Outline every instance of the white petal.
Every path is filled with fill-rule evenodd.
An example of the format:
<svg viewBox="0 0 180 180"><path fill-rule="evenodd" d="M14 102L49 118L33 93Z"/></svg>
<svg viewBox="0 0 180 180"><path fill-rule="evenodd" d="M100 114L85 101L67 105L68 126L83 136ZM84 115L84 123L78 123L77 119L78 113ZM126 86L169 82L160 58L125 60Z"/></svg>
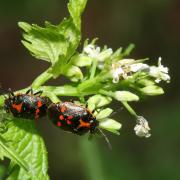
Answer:
<svg viewBox="0 0 180 180"><path fill-rule="evenodd" d="M146 64L141 63L138 63L130 65L130 68L132 72L143 71L141 70L149 69L149 66Z"/></svg>
<svg viewBox="0 0 180 180"><path fill-rule="evenodd" d="M135 127L134 128L135 134L140 137L146 137L147 138L151 136L150 132L149 134L150 128L148 124L148 121L143 117L142 116L138 116L137 123Z"/></svg>

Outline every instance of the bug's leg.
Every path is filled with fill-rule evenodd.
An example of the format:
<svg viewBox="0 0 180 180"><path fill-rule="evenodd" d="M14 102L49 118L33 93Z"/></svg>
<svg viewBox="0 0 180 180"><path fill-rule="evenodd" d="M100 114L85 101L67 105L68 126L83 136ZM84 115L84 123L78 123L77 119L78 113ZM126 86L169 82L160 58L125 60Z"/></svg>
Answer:
<svg viewBox="0 0 180 180"><path fill-rule="evenodd" d="M10 98L11 96L14 97L14 94L12 90L11 89L10 87L8 90L8 94Z"/></svg>
<svg viewBox="0 0 180 180"><path fill-rule="evenodd" d="M70 99L69 102L74 103L74 100L72 99Z"/></svg>
<svg viewBox="0 0 180 180"><path fill-rule="evenodd" d="M41 96L43 92L42 90L41 90L37 92L32 95L37 95Z"/></svg>
<svg viewBox="0 0 180 180"><path fill-rule="evenodd" d="M100 128L97 128L99 132L104 138L106 142L107 143L110 150L112 150L112 146L108 138Z"/></svg>
<svg viewBox="0 0 180 180"><path fill-rule="evenodd" d="M87 109L88 107L88 103L86 101L85 106Z"/></svg>
<svg viewBox="0 0 180 180"><path fill-rule="evenodd" d="M33 95L33 89L31 88L28 90L27 90L26 94L27 94L31 93L29 94Z"/></svg>

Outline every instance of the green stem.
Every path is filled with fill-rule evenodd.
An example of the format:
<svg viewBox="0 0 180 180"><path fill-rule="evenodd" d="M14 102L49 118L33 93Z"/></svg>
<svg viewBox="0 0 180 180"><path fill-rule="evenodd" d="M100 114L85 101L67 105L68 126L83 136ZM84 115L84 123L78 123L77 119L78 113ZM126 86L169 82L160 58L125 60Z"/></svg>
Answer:
<svg viewBox="0 0 180 180"><path fill-rule="evenodd" d="M84 163L84 170L86 174L87 179L90 180L105 180L102 164L101 159L101 155L99 149L97 145L94 141L92 142L86 140L88 139L81 139L80 144L81 157L83 154L83 158L82 159ZM87 138L86 136L85 138Z"/></svg>
<svg viewBox="0 0 180 180"><path fill-rule="evenodd" d="M90 79L93 79L95 76L97 65L97 60L95 58L92 65L90 76Z"/></svg>
<svg viewBox="0 0 180 180"><path fill-rule="evenodd" d="M71 86L58 86L60 87L52 86L41 86L41 89L44 93L49 92L50 92L56 95L57 96L80 96L80 95L76 88Z"/></svg>
<svg viewBox="0 0 180 180"><path fill-rule="evenodd" d="M43 95L49 97L50 100L55 103L60 102L60 100L54 93L50 92L46 92L48 91L44 92L43 91Z"/></svg>
<svg viewBox="0 0 180 180"><path fill-rule="evenodd" d="M107 91L102 89L98 91L100 92L99 93L104 95L114 97L114 93L111 91Z"/></svg>
<svg viewBox="0 0 180 180"><path fill-rule="evenodd" d="M35 89L40 87L42 85L47 81L53 77L53 75L48 72L50 68L48 69L38 76L33 82L31 86L31 87Z"/></svg>
<svg viewBox="0 0 180 180"><path fill-rule="evenodd" d="M121 102L131 115L135 117L136 119L138 116L136 113L127 102Z"/></svg>

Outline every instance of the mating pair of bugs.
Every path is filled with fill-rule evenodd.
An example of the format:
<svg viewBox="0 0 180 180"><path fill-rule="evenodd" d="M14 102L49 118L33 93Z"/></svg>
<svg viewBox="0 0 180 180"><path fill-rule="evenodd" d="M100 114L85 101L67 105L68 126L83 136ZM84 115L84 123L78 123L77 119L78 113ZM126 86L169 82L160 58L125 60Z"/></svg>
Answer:
<svg viewBox="0 0 180 180"><path fill-rule="evenodd" d="M11 113L13 116L21 118L38 120L38 119L47 115L50 120L58 127L66 131L71 132L78 135L83 135L87 133L93 134L98 133L102 134L107 142L110 147L110 144L108 139L105 135L100 129L99 127L99 123L96 119L96 118L90 110L86 107L77 105L71 102L66 102L52 103L49 98L45 96L41 96L42 92L43 91L39 91L35 93L34 94L32 89L30 89L24 94L14 94L9 88L9 93L7 98L6 96L4 103L4 107L7 113Z"/></svg>

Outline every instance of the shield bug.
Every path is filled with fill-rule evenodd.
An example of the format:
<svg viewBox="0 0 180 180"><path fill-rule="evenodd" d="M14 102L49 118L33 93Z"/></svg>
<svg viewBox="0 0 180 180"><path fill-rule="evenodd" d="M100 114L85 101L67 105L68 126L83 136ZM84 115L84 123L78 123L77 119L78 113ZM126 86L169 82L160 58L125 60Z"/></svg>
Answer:
<svg viewBox="0 0 180 180"><path fill-rule="evenodd" d="M48 108L47 113L49 118L52 122L54 124L58 127L65 131L66 131L79 135L83 135L87 133L90 133L90 135L97 133L99 133L103 135L110 148L111 148L110 142L109 141L105 134L103 133L99 127L99 123L96 119L96 118L91 111L87 108L83 106L81 106L71 102L60 102L58 103L52 103Z"/></svg>
<svg viewBox="0 0 180 180"><path fill-rule="evenodd" d="M42 91L39 91L35 93L34 94L32 89L30 89L24 94L20 94L22 93L14 94L9 88L9 93L7 98L5 99L4 103L4 107L7 113L11 113L15 117L30 119L36 119L36 120L46 115L46 113L48 106L50 102L49 98L45 97L41 97Z"/></svg>

